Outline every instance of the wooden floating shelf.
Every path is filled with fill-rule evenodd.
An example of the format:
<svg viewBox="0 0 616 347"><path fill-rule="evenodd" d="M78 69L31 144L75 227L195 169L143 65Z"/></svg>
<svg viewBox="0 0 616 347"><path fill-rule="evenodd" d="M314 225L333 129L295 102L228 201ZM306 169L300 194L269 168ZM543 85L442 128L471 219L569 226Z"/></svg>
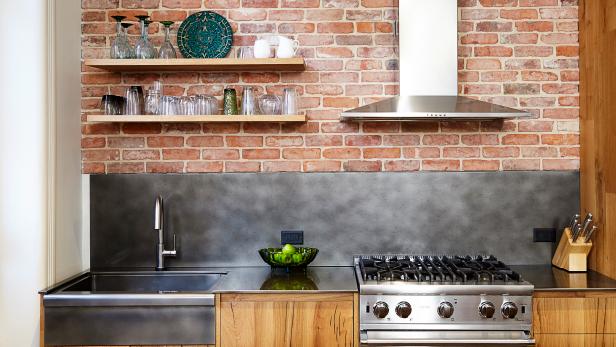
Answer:
<svg viewBox="0 0 616 347"><path fill-rule="evenodd" d="M224 115L171 115L167 116L137 115L90 115L86 117L88 122L108 122L131 123L169 123L180 122L184 123L189 122L216 122L220 123L227 122L306 122L306 115L238 115L234 116Z"/></svg>
<svg viewBox="0 0 616 347"><path fill-rule="evenodd" d="M218 59L112 59L85 59L85 66L98 68L114 72L142 72L146 71L150 72L163 71L273 71L303 71L305 68L305 62L303 57L287 58L282 59L276 58L254 59L216 58Z"/></svg>

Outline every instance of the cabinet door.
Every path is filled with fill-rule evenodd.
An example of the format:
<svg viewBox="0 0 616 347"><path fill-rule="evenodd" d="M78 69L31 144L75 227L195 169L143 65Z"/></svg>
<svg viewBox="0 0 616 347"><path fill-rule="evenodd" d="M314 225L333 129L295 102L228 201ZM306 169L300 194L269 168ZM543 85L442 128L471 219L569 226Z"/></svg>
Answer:
<svg viewBox="0 0 616 347"><path fill-rule="evenodd" d="M535 336L536 343L535 347L596 347L603 346L602 340L604 335L592 334L536 334Z"/></svg>
<svg viewBox="0 0 616 347"><path fill-rule="evenodd" d="M603 332L602 321L600 317L599 302L598 298L577 297L563 298L546 298L533 298L533 328L535 334L594 334Z"/></svg>
<svg viewBox="0 0 616 347"><path fill-rule="evenodd" d="M333 346L350 347L354 346L355 334L354 311L354 294L313 294L307 295L277 294L222 294L220 301L220 347L304 347Z"/></svg>

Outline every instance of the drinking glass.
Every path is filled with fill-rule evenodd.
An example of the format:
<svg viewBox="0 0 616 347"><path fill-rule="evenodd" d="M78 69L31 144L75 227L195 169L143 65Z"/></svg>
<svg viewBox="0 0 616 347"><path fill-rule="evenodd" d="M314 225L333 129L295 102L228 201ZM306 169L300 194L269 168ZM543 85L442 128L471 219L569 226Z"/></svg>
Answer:
<svg viewBox="0 0 616 347"><path fill-rule="evenodd" d="M253 47L240 47L238 50L237 54L237 58L242 59L250 59L254 58L254 56Z"/></svg>
<svg viewBox="0 0 616 347"><path fill-rule="evenodd" d="M180 110L179 109L179 102L177 97L169 96L162 96L161 99L160 113L163 115L174 115L181 114Z"/></svg>
<svg viewBox="0 0 616 347"><path fill-rule="evenodd" d="M282 115L295 115L298 113L297 100L297 94L295 88L284 88L283 92L282 111Z"/></svg>
<svg viewBox="0 0 616 347"><path fill-rule="evenodd" d="M216 98L211 96L203 95L198 95L196 98L196 103L195 110L196 114L201 115L215 115L218 111L218 106Z"/></svg>
<svg viewBox="0 0 616 347"><path fill-rule="evenodd" d="M113 59L121 59L123 52L123 46L122 39L123 41L122 32L122 20L127 17L118 15L116 16L112 16L113 19L116 20L116 29L117 33L116 37L112 42L110 48L110 57Z"/></svg>
<svg viewBox="0 0 616 347"><path fill-rule="evenodd" d="M195 97L191 96L185 96L180 98L180 111L182 115L195 115L195 108L196 102Z"/></svg>
<svg viewBox="0 0 616 347"><path fill-rule="evenodd" d="M123 59L131 59L135 57L135 52L128 39L128 28L129 28L134 24L130 23L121 23L122 29L122 43L121 41L122 49L121 47L122 51L120 58Z"/></svg>
<svg viewBox="0 0 616 347"><path fill-rule="evenodd" d="M137 42L135 46L135 53L137 59L151 59L156 58L157 54L156 50L152 44L149 40L148 35L148 26L152 22L148 20L149 16L145 15L136 16L141 23L141 37Z"/></svg>
<svg viewBox="0 0 616 347"><path fill-rule="evenodd" d="M261 95L258 99L259 108L262 115L279 115L281 111L281 101L279 97L275 95L271 94L264 94L266 95Z"/></svg>
<svg viewBox="0 0 616 347"><path fill-rule="evenodd" d="M156 115L160 114L160 91L152 88L150 88L147 92L145 99L145 115Z"/></svg>
<svg viewBox="0 0 616 347"><path fill-rule="evenodd" d="M242 107L242 115L253 115L257 114L255 98L254 88L250 86L246 86L243 90Z"/></svg>
<svg viewBox="0 0 616 347"><path fill-rule="evenodd" d="M138 86L132 86L126 89L126 100L124 108L124 115L142 115L144 112L144 100L142 87Z"/></svg>
<svg viewBox="0 0 616 347"><path fill-rule="evenodd" d="M103 114L106 115L116 115L117 113L117 103L114 97L116 97L113 95L103 95L101 99L100 109Z"/></svg>
<svg viewBox="0 0 616 347"><path fill-rule="evenodd" d="M165 41L161 46L158 54L158 58L165 59L173 59L177 58L177 54L171 42L170 37L170 26L175 22L171 21L161 21L160 23L164 26L165 34Z"/></svg>

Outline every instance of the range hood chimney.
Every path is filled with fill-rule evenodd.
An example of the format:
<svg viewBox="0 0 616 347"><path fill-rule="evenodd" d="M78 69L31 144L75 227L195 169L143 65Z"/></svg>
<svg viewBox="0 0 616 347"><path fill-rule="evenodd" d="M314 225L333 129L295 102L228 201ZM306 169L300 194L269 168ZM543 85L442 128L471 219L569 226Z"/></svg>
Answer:
<svg viewBox="0 0 616 347"><path fill-rule="evenodd" d="M457 0L400 0L398 10L400 21L399 25L400 81L400 96L388 99L343 112L340 117L344 120L427 120L441 119L452 120L474 120L531 117L530 113L457 95L458 89L458 59Z"/></svg>

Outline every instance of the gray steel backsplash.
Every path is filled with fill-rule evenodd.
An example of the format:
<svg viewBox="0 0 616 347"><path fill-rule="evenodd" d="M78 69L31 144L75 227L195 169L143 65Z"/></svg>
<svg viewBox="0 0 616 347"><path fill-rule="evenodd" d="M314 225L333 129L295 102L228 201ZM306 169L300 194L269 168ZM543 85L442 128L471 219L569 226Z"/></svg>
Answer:
<svg viewBox="0 0 616 347"><path fill-rule="evenodd" d="M126 175L99 175L91 177L91 269L115 267L155 267L157 234L153 229L155 197L160 194L165 200L165 221L167 244L171 247L173 233L177 234L178 257L167 259L167 265L173 267L212 266L247 266L264 265L256 249L279 245L280 230L305 230L305 244L321 249L313 265L350 265L354 254L391 253L431 254L493 254L510 264L549 264L553 245L532 242L532 227L562 227L579 207L579 172L480 172L470 173L418 172L414 173L290 173L270 174L259 173L233 174L164 175L148 174Z"/></svg>

